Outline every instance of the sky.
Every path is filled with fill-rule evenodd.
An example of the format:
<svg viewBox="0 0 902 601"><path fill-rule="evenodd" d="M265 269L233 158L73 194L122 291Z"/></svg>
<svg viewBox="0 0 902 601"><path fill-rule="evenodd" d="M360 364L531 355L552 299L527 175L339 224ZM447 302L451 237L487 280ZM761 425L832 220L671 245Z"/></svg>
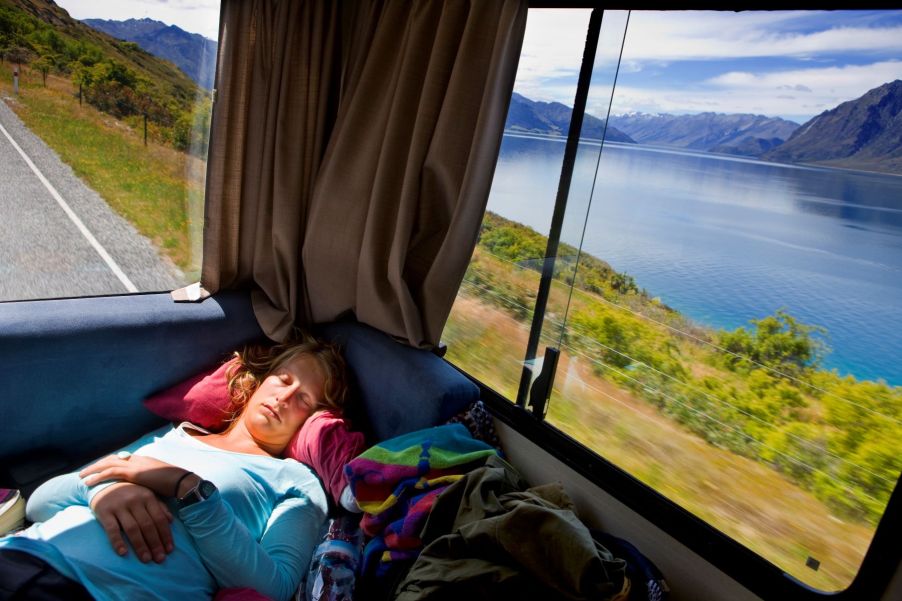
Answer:
<svg viewBox="0 0 902 601"><path fill-rule="evenodd" d="M188 32L197 33L214 40L218 38L219 12L220 0L55 0L57 4L69 12L70 16L77 19L97 18L115 20L125 20L131 18L148 18L163 22L169 25L175 25Z"/></svg>
<svg viewBox="0 0 902 601"><path fill-rule="evenodd" d="M872 88L902 77L902 11L631 11L605 11L588 104L589 113L603 118L610 103L612 115L632 112L690 114L702 112L749 113L780 117L801 123L841 103L859 97ZM572 106L589 16L589 10L532 9L529 14L526 36L517 76L516 91L533 100L555 101ZM219 0L57 0L74 18L152 18L213 39L217 38ZM616 74L617 87L611 102L611 87Z"/></svg>
<svg viewBox="0 0 902 601"><path fill-rule="evenodd" d="M763 11L759 12L639 11L605 11L587 110L602 118L607 112L614 74L618 80L611 108L612 115L632 112L690 114L708 111L724 113L751 113L784 118L800 123L885 83L902 78L902 11ZM589 11L532 10L529 16L516 86L520 93L533 100L556 101L572 106Z"/></svg>

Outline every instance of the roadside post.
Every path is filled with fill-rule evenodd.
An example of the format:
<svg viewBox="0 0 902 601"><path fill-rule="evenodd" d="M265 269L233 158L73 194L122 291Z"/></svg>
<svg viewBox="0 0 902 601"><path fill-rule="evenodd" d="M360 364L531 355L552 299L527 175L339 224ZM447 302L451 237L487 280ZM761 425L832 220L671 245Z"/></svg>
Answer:
<svg viewBox="0 0 902 601"><path fill-rule="evenodd" d="M14 93L17 97L19 93L19 73L18 68L13 68L13 84Z"/></svg>

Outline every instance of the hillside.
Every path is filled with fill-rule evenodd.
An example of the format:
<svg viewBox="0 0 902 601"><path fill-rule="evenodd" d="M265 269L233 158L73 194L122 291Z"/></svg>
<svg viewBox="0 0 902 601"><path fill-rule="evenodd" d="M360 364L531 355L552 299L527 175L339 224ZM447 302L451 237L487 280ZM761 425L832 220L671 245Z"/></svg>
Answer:
<svg viewBox="0 0 902 601"><path fill-rule="evenodd" d="M168 61L161 60L131 43L123 42L71 18L67 12L50 0L0 0L0 10L5 14L0 20L0 46L23 49L23 62L30 63L46 57L53 71L69 74L78 66L89 68L106 61L115 61L133 73L145 87L145 92L162 104L173 100L184 108L194 102L198 90L193 81Z"/></svg>
<svg viewBox="0 0 902 601"><path fill-rule="evenodd" d="M902 172L902 80L896 80L870 90L859 98L842 104L815 117L803 125L780 147L761 156L766 160L795 163L818 163L833 166L898 173Z"/></svg>
<svg viewBox="0 0 902 601"><path fill-rule="evenodd" d="M206 156L207 132L209 125L209 96L171 62L156 57L134 43L116 39L71 17L51 0L0 0L0 48L5 48L6 59L39 73L45 87L49 76L63 77L71 81L80 102L84 102L136 129L147 129L150 138L181 151L188 151L198 156Z"/></svg>
<svg viewBox="0 0 902 601"><path fill-rule="evenodd" d="M510 130L566 137L569 130L569 125L572 108L557 102L550 103L531 100L515 92L512 97L505 129ZM604 121L586 113L581 134L583 138L604 139L611 141L629 143L636 143L633 139L616 128L611 127L604 131Z"/></svg>
<svg viewBox="0 0 902 601"><path fill-rule="evenodd" d="M611 116L611 124L624 132L639 143L672 146L694 150L726 153L750 156L757 156L784 142L799 127L796 123L782 119L750 114L726 114L708 112L692 115L651 114L639 113Z"/></svg>
<svg viewBox="0 0 902 601"><path fill-rule="evenodd" d="M199 85L207 89L212 89L216 63L217 42L196 34L185 31L178 27L147 18L121 21L98 19L86 19L82 22L113 37L136 43L143 49L157 57L170 61L174 64Z"/></svg>

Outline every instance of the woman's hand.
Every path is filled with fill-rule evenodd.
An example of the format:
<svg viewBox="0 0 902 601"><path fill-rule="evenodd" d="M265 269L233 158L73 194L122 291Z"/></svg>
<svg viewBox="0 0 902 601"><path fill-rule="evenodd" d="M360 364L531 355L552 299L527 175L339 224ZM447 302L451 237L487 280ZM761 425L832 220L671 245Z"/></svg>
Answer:
<svg viewBox="0 0 902 601"><path fill-rule="evenodd" d="M166 554L174 550L170 526L172 515L166 506L154 492L145 487L121 481L112 485L96 494L91 502L91 508L105 531L115 551L121 556L127 555L127 547L122 535L123 531L141 561L147 563L152 559L158 563L164 561Z"/></svg>
<svg viewBox="0 0 902 601"><path fill-rule="evenodd" d="M81 470L79 475L87 486L93 486L105 481L123 481L143 486L163 497L170 497L176 494L175 485L187 470L158 460L153 458L139 455L125 455L125 459L117 455L111 455L103 458Z"/></svg>

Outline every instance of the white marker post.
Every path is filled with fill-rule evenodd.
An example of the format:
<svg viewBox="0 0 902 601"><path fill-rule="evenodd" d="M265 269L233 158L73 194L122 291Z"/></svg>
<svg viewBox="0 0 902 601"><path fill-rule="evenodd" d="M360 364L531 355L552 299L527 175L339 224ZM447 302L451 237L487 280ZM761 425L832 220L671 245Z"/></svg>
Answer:
<svg viewBox="0 0 902 601"><path fill-rule="evenodd" d="M19 74L18 69L14 68L13 73L13 82L14 93L17 97L19 93Z"/></svg>

